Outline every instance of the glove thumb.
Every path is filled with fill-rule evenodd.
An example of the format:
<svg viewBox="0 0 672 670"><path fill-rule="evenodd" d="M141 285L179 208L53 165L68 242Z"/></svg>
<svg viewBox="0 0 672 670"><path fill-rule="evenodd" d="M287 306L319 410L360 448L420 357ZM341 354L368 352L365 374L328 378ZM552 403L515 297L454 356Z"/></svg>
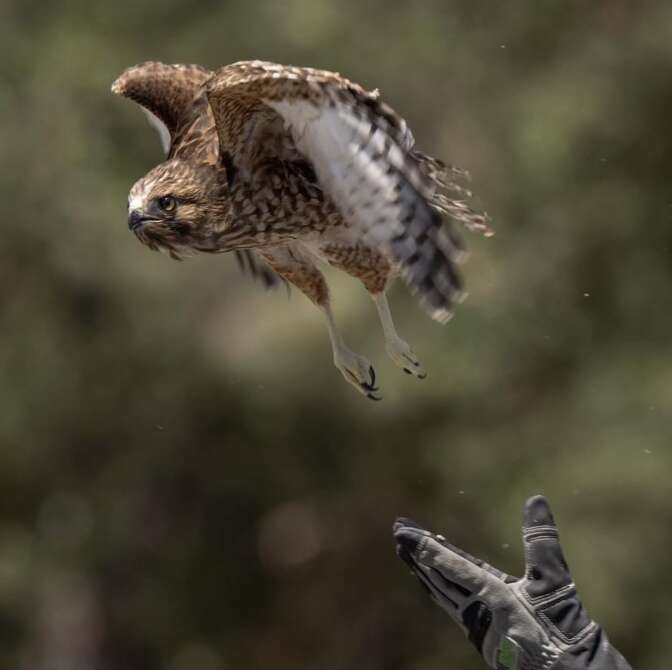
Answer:
<svg viewBox="0 0 672 670"><path fill-rule="evenodd" d="M540 495L529 498L525 505L523 513L523 537L526 561L526 588L530 596L534 598L549 594L558 589L571 583L572 579L560 544L558 531L548 502L545 497Z"/></svg>

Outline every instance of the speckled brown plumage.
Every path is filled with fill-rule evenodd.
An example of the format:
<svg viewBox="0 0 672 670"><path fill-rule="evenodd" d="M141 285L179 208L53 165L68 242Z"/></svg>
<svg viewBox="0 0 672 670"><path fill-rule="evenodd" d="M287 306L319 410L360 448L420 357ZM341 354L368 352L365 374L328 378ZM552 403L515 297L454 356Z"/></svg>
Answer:
<svg viewBox="0 0 672 670"><path fill-rule="evenodd" d="M379 294L385 291L390 281L398 274L391 262L382 254L376 250L361 244L328 244L321 248L325 258L330 265L346 272L361 281L370 294Z"/></svg>
<svg viewBox="0 0 672 670"><path fill-rule="evenodd" d="M298 287L325 312L336 364L347 379L368 397L378 398L374 372L367 360L346 349L331 316L327 283L315 263L322 260L360 279L375 300L383 325L389 354L408 372L422 378L424 371L406 343L395 333L384 292L395 276L401 275L433 317L444 322L463 293L456 265L464 250L450 220L489 234L486 218L470 209L464 200L469 194L459 184L461 172L415 150L413 138L403 119L382 101L377 91L371 92L333 72L253 61L236 63L211 72L199 66L147 63L127 69L112 86L113 92L131 98L156 117L167 146L167 158L132 187L129 197L129 224L142 243L178 258L193 252L218 253L235 250L242 265L270 285L282 278Z"/></svg>

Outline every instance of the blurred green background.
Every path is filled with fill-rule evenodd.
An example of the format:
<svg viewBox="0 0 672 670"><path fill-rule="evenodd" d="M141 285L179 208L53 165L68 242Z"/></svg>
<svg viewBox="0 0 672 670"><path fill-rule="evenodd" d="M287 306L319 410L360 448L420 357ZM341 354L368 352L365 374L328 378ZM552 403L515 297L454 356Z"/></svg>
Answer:
<svg viewBox="0 0 672 670"><path fill-rule="evenodd" d="M425 599L394 554L390 531L395 514L407 514L512 573L520 573L519 514L525 496L544 491L554 505L570 564L589 610L638 670L655 670L672 652L667 623L672 587L669 566L672 544L670 306L672 279L672 4L655 1L360 0L68 2L5 0L0 5L0 211L3 217L0 255L0 667L60 670L294 668L416 670L485 667L444 614ZM199 257L180 264L140 246L126 228L126 197L131 184L162 158L158 138L136 106L109 93L109 85L125 67L149 59L218 65L253 58L332 69L382 93L413 127L420 148L470 170L478 202L494 218L495 238L466 237L472 253L464 272L470 297L445 329L429 320L400 284L390 297L399 327L430 372L424 383L405 376L386 359L374 308L357 282L331 272L337 316L350 345L374 361L386 400L376 405L357 395L334 370L322 317L298 291L267 293L239 273L232 257Z"/></svg>

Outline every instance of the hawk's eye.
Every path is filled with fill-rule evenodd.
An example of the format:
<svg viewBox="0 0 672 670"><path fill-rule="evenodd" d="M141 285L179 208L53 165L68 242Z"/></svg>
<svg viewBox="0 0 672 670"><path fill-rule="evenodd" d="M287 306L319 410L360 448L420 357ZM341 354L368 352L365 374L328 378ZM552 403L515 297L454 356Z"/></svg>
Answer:
<svg viewBox="0 0 672 670"><path fill-rule="evenodd" d="M177 203L176 199L172 196L165 196L158 198L157 203L160 209L166 213L172 213L176 209Z"/></svg>

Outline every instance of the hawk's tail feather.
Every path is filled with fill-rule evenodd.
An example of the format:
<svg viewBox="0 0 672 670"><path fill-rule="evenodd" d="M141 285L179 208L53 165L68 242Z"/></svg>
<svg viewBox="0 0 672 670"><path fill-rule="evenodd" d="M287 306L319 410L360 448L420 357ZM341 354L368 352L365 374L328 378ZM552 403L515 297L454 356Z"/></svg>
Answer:
<svg viewBox="0 0 672 670"><path fill-rule="evenodd" d="M427 176L436 184L447 189L462 193L469 197L472 193L467 189L459 182L469 182L471 178L470 174L467 170L448 164L441 160L415 150L411 152L413 157L419 164Z"/></svg>
<svg viewBox="0 0 672 670"><path fill-rule="evenodd" d="M482 214L474 210L463 200L458 200L452 199L442 193L437 192L432 196L431 201L432 206L437 210L463 225L470 231L480 233L486 237L490 237L494 235L494 231L489 224L489 216L485 213Z"/></svg>
<svg viewBox="0 0 672 670"><path fill-rule="evenodd" d="M494 231L489 224L489 217L484 213L477 212L468 205L466 200L472 197L472 192L459 182L470 181L470 175L466 170L447 164L440 160L417 151L413 151L413 156L418 163L421 169L434 184L438 188L430 199L432 206L440 212L463 225L471 231L480 233L487 237L494 235ZM457 195L456 199L440 191L444 190Z"/></svg>

